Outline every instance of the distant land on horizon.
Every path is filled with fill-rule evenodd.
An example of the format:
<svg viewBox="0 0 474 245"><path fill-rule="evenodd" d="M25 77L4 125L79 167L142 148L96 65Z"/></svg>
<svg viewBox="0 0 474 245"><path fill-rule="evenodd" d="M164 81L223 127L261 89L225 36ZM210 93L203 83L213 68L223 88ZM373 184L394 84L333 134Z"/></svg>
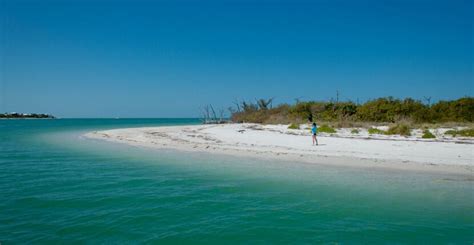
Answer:
<svg viewBox="0 0 474 245"><path fill-rule="evenodd" d="M0 114L0 119L55 119L56 117L52 115L48 114L36 113L19 113L14 112L10 113L4 113Z"/></svg>

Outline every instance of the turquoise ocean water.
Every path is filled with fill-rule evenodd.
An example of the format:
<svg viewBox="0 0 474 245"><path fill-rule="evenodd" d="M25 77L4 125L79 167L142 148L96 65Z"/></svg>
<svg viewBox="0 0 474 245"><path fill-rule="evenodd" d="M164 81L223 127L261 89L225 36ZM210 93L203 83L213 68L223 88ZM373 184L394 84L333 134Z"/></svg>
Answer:
<svg viewBox="0 0 474 245"><path fill-rule="evenodd" d="M472 244L474 240L474 182L469 178L456 176L334 167L203 154L150 150L81 138L82 133L94 130L129 127L193 124L200 123L194 119L62 119L58 120L0 120L0 244L49 243L175 243L221 244L226 243L317 243L368 244L379 243Z"/></svg>

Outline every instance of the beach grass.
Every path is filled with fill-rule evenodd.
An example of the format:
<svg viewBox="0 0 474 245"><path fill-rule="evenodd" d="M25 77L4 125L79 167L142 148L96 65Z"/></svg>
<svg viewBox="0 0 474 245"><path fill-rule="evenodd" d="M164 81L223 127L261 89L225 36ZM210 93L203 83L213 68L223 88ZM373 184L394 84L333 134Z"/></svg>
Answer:
<svg viewBox="0 0 474 245"><path fill-rule="evenodd" d="M454 137L458 136L465 137L474 137L474 128L469 128L471 129L455 130L449 130L445 132L445 134L450 135L452 135Z"/></svg>
<svg viewBox="0 0 474 245"><path fill-rule="evenodd" d="M385 134L390 135L395 135L410 136L411 134L411 130L409 126L405 124L397 124L390 126L388 130L385 133Z"/></svg>
<svg viewBox="0 0 474 245"><path fill-rule="evenodd" d="M337 131L333 128L327 124L323 124L322 126L318 127L318 132L325 133L336 133Z"/></svg>
<svg viewBox="0 0 474 245"><path fill-rule="evenodd" d="M300 129L300 125L296 123L291 123L288 127L288 129Z"/></svg>
<svg viewBox="0 0 474 245"><path fill-rule="evenodd" d="M368 133L371 134L386 134L386 131L371 127L371 128L368 129Z"/></svg>
<svg viewBox="0 0 474 245"><path fill-rule="evenodd" d="M433 134L427 129L426 128L423 132L422 138L425 139L432 139L437 137Z"/></svg>

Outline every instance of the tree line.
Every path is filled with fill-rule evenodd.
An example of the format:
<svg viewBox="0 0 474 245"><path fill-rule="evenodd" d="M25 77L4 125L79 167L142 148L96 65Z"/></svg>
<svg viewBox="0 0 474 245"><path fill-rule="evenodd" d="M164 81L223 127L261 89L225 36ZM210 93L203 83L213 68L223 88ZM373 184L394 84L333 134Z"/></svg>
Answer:
<svg viewBox="0 0 474 245"><path fill-rule="evenodd" d="M393 123L404 121L416 123L470 122L474 122L474 97L465 97L449 101L442 101L432 104L430 102L426 103L411 98L399 99L392 97L382 97L384 98L373 99L361 104L350 101L341 102L337 101L298 101L293 104L282 104L272 107L273 99L261 99L254 102L236 102L232 108L230 108L232 122L273 123L286 123L314 121L340 121Z"/></svg>

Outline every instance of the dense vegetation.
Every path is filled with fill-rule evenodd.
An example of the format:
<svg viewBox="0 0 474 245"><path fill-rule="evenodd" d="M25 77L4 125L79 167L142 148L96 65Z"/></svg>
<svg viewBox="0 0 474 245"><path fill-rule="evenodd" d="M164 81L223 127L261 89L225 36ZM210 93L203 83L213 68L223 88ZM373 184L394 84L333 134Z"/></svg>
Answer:
<svg viewBox="0 0 474 245"><path fill-rule="evenodd" d="M2 113L4 114L0 114L0 118L19 118L17 119L26 118L30 118L34 119L43 118L54 118L54 116L46 114L34 114L36 113L31 114L15 113Z"/></svg>
<svg viewBox="0 0 474 245"><path fill-rule="evenodd" d="M420 101L408 98L402 100L391 97L387 97L368 101L362 104L357 104L353 102L319 102L315 101L301 102L292 105L286 104L282 104L275 107L271 106L271 100L259 100L255 103L244 102L236 104L236 108L232 108L231 120L235 122L276 123L304 123L310 121L339 122L365 122L388 123L433 123L456 122L474 122L474 97L466 97L451 101L440 101L432 105L425 104ZM404 126L400 126L392 129L387 133L397 133L406 134L408 128Z"/></svg>

